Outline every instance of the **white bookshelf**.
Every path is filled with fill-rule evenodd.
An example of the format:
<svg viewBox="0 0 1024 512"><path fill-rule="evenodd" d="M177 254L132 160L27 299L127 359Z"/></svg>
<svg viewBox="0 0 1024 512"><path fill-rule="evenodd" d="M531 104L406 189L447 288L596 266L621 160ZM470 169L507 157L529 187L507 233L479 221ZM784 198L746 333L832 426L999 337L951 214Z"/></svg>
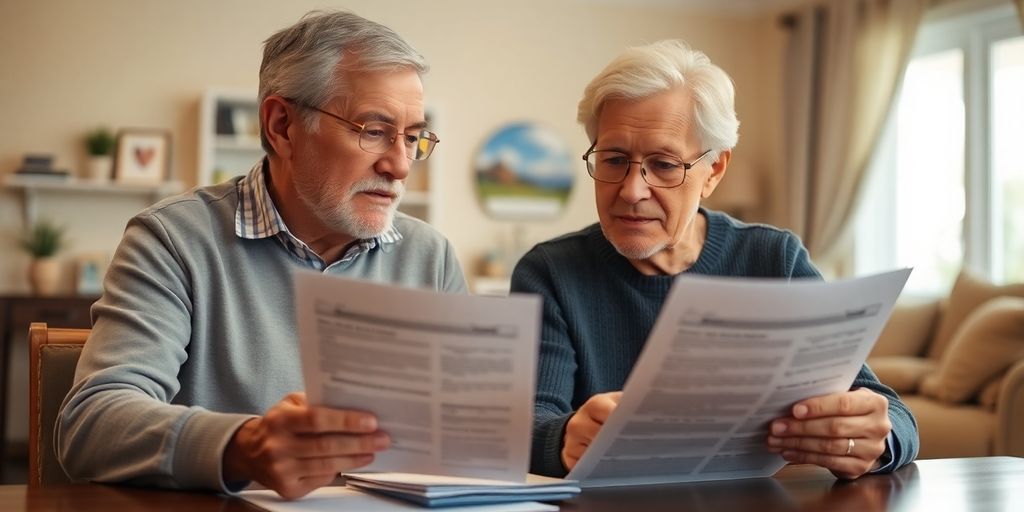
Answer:
<svg viewBox="0 0 1024 512"><path fill-rule="evenodd" d="M257 94L255 90L219 88L210 88L204 93L200 103L197 180L199 186L211 185L238 175L243 175L261 158L264 153L259 141Z"/></svg>

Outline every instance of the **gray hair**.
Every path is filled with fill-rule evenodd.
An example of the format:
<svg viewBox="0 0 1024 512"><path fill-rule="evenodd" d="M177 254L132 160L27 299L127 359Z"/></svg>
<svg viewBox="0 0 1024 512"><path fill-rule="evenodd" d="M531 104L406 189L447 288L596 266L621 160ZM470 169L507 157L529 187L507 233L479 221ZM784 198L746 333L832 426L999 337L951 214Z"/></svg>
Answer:
<svg viewBox="0 0 1024 512"><path fill-rule="evenodd" d="M696 132L703 149L711 149L709 156L716 161L721 151L730 150L737 144L739 122L734 109L734 86L729 76L703 53L678 40L664 40L652 44L629 48L615 59L589 83L579 104L577 120L583 125L591 141L596 140L598 120L603 106L610 99L643 99L677 86L683 86L690 92L694 102L694 121Z"/></svg>
<svg viewBox="0 0 1024 512"><path fill-rule="evenodd" d="M277 32L265 41L263 57L259 75L259 105L267 97L275 94L319 108L336 95L345 93L346 85L343 75L355 71L385 71L409 69L423 75L428 69L426 61L415 49L389 28L349 12L341 11L311 11L293 25ZM317 128L315 112L300 108L301 116L308 131L315 132ZM261 126L261 143L267 154L273 154L273 150ZM345 73L335 73L343 64Z"/></svg>

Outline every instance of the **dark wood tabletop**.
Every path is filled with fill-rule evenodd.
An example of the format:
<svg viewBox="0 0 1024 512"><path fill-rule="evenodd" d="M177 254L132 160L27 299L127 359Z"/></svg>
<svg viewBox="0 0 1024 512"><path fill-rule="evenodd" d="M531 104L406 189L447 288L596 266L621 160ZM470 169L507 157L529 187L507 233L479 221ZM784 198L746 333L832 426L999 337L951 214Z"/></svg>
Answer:
<svg viewBox="0 0 1024 512"><path fill-rule="evenodd" d="M961 511L999 511L1024 510L1024 459L1011 457L921 460L892 474L866 476L854 481L838 481L825 470L812 466L787 466L773 478L666 485L587 489L578 498L559 503L564 511L693 511L724 512L740 510L773 511L849 511L853 512L954 510ZM101 485L64 485L50 487L0 486L0 510L9 512L30 511L63 511L100 512L127 510L206 512L256 511L261 510L239 499L204 493L153 490Z"/></svg>

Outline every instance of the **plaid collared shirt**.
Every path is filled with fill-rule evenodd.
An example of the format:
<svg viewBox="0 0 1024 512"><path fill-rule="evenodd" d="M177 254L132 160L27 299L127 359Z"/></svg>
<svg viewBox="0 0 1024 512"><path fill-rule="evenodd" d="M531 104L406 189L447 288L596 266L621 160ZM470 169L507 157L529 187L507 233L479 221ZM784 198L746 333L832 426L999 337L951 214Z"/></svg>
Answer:
<svg viewBox="0 0 1024 512"><path fill-rule="evenodd" d="M343 256L337 261L328 265L321 257L306 244L291 233L273 203L266 186L264 170L269 166L265 158L251 168L249 173L237 183L239 200L235 218L235 228L237 236L247 239L259 239L274 237L292 254L306 265L319 271L324 271L336 266L346 266L361 255L385 244L392 244L402 239L402 235L393 225L377 237L359 240L350 246Z"/></svg>

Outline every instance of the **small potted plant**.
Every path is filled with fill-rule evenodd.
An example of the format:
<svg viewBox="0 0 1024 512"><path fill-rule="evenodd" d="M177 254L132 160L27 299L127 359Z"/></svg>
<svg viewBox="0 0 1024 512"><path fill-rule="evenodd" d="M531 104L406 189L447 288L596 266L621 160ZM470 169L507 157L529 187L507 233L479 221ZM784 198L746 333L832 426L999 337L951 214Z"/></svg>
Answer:
<svg viewBox="0 0 1024 512"><path fill-rule="evenodd" d="M53 295L57 293L59 287L60 267L59 263L55 256L65 245L65 228L46 220L40 220L31 227L20 240L20 245L32 258L28 272L28 278L33 293L39 295Z"/></svg>
<svg viewBox="0 0 1024 512"><path fill-rule="evenodd" d="M112 132L107 127L100 127L88 133L85 140L89 157L89 176L92 180L99 181L105 181L109 179L112 166L112 157L116 141Z"/></svg>

